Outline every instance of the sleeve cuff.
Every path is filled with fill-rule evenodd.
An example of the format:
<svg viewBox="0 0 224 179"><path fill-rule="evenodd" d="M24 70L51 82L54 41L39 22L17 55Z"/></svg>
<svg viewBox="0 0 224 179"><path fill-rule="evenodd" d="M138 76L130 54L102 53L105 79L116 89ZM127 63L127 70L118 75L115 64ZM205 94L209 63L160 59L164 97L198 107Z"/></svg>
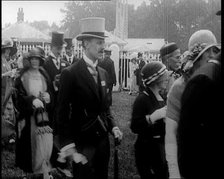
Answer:
<svg viewBox="0 0 224 179"><path fill-rule="evenodd" d="M145 117L148 124L151 125L152 125L152 122L150 118L150 115L146 115Z"/></svg>
<svg viewBox="0 0 224 179"><path fill-rule="evenodd" d="M112 128L112 133L114 130L118 130L120 129L116 126Z"/></svg>
<svg viewBox="0 0 224 179"><path fill-rule="evenodd" d="M70 143L72 144L69 144L63 147L63 148L59 151L64 152L69 149L75 147L75 143Z"/></svg>

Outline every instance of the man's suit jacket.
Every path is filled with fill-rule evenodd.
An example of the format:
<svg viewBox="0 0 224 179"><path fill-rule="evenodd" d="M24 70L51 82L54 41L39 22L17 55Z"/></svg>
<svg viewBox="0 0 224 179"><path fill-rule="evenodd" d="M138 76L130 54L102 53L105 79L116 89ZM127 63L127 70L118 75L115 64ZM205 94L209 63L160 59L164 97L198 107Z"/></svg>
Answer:
<svg viewBox="0 0 224 179"><path fill-rule="evenodd" d="M110 132L115 125L114 120L111 114L108 102L107 83L108 76L105 70L97 66L98 76L98 86L93 77L90 73L88 69L85 61L82 59L67 68L62 71L60 81L60 87L58 97L57 125L58 127L58 138L59 148L60 148L70 143L76 142L78 141L82 126L98 116L101 116L102 120L107 127Z"/></svg>
<svg viewBox="0 0 224 179"><path fill-rule="evenodd" d="M103 61L99 62L98 66L99 66L106 70L108 74L109 78L108 80L108 84L111 85L116 84L116 75L114 65L113 59L112 61L110 58L105 58Z"/></svg>
<svg viewBox="0 0 224 179"><path fill-rule="evenodd" d="M53 57L52 56L48 56L46 59L45 63L44 63L43 67L46 71L50 78L51 86L53 91L52 92L52 97L54 101L53 106L51 111L49 111L49 116L53 119L52 126L54 129L55 127L55 114L57 98L58 92L54 87L55 76L61 74L62 70L70 65L69 64L69 63L63 60L60 61L60 69L57 69L53 61ZM59 86L59 81L58 79L55 83L56 86ZM54 131L56 134L56 129Z"/></svg>
<svg viewBox="0 0 224 179"><path fill-rule="evenodd" d="M70 60L68 55L64 55L63 58L63 60L69 63L70 65L74 63L78 60L76 57L77 56L72 56L72 58L71 56L72 60Z"/></svg>
<svg viewBox="0 0 224 179"><path fill-rule="evenodd" d="M53 57L52 56L48 56L46 59L46 60L43 66L44 68L47 72L52 82L55 80L55 76L61 73L63 69L69 66L69 63L66 61L62 59L61 58L60 65L60 69L57 69L53 61Z"/></svg>

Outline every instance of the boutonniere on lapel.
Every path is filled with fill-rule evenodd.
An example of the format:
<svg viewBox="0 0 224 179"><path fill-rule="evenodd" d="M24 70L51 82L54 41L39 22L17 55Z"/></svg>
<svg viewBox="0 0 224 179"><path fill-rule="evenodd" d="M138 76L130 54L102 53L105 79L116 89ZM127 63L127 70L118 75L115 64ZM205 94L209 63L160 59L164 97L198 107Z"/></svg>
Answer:
<svg viewBox="0 0 224 179"><path fill-rule="evenodd" d="M65 63L61 63L61 66L66 66L66 64Z"/></svg>
<svg viewBox="0 0 224 179"><path fill-rule="evenodd" d="M101 86L106 86L106 85L105 81L101 81Z"/></svg>

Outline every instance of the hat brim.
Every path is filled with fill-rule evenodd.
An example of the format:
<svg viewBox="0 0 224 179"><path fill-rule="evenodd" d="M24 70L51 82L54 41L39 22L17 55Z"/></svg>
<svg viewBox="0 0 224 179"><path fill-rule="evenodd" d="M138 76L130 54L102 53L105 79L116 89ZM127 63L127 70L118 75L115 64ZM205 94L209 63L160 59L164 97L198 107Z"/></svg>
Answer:
<svg viewBox="0 0 224 179"><path fill-rule="evenodd" d="M104 39L109 36L102 35L104 36L100 36L91 34L78 34L80 35L76 36L76 39L80 41L86 38L91 38L89 37L95 38Z"/></svg>
<svg viewBox="0 0 224 179"><path fill-rule="evenodd" d="M42 56L36 55L31 55L33 56L28 56L27 60L28 59L29 60L34 57L38 58L44 62L45 60Z"/></svg>
<svg viewBox="0 0 224 179"><path fill-rule="evenodd" d="M194 60L193 63L197 61L205 51L212 47L218 47L216 48L220 49L218 45L219 44L212 44L210 45L209 45L202 50Z"/></svg>
<svg viewBox="0 0 224 179"><path fill-rule="evenodd" d="M13 56L15 53L16 55L17 49L14 47L10 46L6 46L1 48L2 50L5 49L10 49L10 54L8 55Z"/></svg>

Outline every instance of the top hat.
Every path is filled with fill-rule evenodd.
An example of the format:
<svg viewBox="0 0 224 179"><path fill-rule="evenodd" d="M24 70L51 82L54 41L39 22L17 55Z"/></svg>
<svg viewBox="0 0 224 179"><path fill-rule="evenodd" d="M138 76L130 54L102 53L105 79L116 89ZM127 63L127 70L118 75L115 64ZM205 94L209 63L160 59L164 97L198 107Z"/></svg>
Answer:
<svg viewBox="0 0 224 179"><path fill-rule="evenodd" d="M65 38L64 40L66 43L66 47L64 48L69 49L72 47L73 47L72 40L72 38Z"/></svg>
<svg viewBox="0 0 224 179"><path fill-rule="evenodd" d="M173 52L178 49L179 49L179 48L176 43L173 42L163 45L161 49L160 48L160 53L161 57L163 57Z"/></svg>
<svg viewBox="0 0 224 179"><path fill-rule="evenodd" d="M90 17L88 18L84 18L80 20L81 34L80 33L77 37L76 35L76 39L81 41L82 40L86 38L92 37L95 38L106 39L104 38L108 36L105 36L105 18L94 17Z"/></svg>
<svg viewBox="0 0 224 179"><path fill-rule="evenodd" d="M6 48L10 49L10 56L12 56L17 52L17 48L16 47L11 39L6 39L2 41L2 45L1 49L3 50L4 49L8 49Z"/></svg>
<svg viewBox="0 0 224 179"><path fill-rule="evenodd" d="M64 44L65 43L63 39L64 39L64 34L59 32L52 32L52 36L51 45L54 46L58 47L62 47Z"/></svg>

